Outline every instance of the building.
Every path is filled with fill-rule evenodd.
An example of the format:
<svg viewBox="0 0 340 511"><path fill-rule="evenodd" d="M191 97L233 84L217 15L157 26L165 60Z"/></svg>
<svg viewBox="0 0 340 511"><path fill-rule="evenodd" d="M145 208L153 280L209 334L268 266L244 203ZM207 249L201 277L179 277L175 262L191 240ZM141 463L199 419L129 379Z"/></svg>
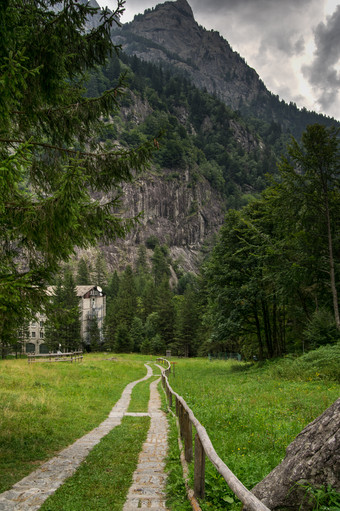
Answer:
<svg viewBox="0 0 340 511"><path fill-rule="evenodd" d="M79 304L81 323L81 336L84 341L86 340L87 327L89 319L96 317L99 329L102 337L103 328L103 324L106 312L106 297L101 287L93 285L83 285L81 286L76 286L76 291L79 298ZM49 350L45 342L44 335L45 334L44 327L46 316L42 314L38 314L36 319L29 324L27 333L27 337L24 343L24 351L27 353L33 353L37 354L42 353L48 353ZM48 287L48 294L53 294L53 286Z"/></svg>

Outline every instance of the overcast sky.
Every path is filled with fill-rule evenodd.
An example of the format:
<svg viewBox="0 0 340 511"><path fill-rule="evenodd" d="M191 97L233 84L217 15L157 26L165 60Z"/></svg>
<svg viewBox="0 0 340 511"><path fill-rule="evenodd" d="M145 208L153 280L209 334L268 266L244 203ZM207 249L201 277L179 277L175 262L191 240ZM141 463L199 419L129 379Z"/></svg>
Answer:
<svg viewBox="0 0 340 511"><path fill-rule="evenodd" d="M340 0L188 0L197 22L205 28L217 30L259 75L269 90L278 95L287 102L293 101L300 107L305 107L340 119ZM151 0L126 0L123 22L132 20L134 15L163 2ZM107 5L112 9L117 5L115 0L97 0L100 5Z"/></svg>

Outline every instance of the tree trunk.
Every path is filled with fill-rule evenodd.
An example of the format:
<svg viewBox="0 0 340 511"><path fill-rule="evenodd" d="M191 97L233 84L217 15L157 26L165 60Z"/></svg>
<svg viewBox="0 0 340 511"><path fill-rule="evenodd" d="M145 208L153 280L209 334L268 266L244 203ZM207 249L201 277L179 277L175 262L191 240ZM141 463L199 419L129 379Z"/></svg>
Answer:
<svg viewBox="0 0 340 511"><path fill-rule="evenodd" d="M312 495L307 493L306 488L310 485L317 488L330 486L339 492L340 488L340 398L320 416L308 425L304 429L287 448L285 459L264 479L253 488L252 493L272 510L311 510L315 504Z"/></svg>
<svg viewBox="0 0 340 511"><path fill-rule="evenodd" d="M254 311L254 315L256 327L257 336L259 347L259 357L261 361L263 358L263 346L261 333L261 329L259 319L258 317L256 305L255 304Z"/></svg>
<svg viewBox="0 0 340 511"><path fill-rule="evenodd" d="M335 276L334 260L333 251L333 243L332 238L330 216L327 195L326 196L325 204L326 212L327 229L328 237L329 261L330 268L330 272L331 288L333 301L334 317L336 325L338 330L340 330L340 322L338 300Z"/></svg>
<svg viewBox="0 0 340 511"><path fill-rule="evenodd" d="M265 337L269 358L273 358L273 351L272 338L270 322L268 307L266 302L262 299L261 301L262 305L262 309L264 324L265 333Z"/></svg>

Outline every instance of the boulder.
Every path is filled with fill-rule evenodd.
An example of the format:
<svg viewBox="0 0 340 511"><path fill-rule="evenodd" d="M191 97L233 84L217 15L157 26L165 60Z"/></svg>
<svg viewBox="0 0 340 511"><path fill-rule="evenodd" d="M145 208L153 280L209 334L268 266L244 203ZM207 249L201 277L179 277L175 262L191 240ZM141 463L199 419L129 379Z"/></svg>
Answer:
<svg viewBox="0 0 340 511"><path fill-rule="evenodd" d="M324 487L331 486L340 493L340 398L320 416L306 426L303 430L287 448L284 460L274 470L251 490L270 510L309 510L313 508L312 497L306 493L306 484L315 487Z"/></svg>

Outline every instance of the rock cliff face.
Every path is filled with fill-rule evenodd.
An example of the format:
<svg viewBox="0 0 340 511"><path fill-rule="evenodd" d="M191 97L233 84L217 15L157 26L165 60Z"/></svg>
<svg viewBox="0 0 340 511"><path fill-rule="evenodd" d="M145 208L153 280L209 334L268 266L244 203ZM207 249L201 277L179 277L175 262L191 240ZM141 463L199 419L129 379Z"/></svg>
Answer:
<svg viewBox="0 0 340 511"><path fill-rule="evenodd" d="M177 261L185 271L196 271L199 260L199 252L203 244L217 232L223 222L224 212L223 200L204 178L195 183L190 178L190 172L186 171L179 175L169 171L165 171L161 176L151 172L139 178L132 184L125 185L123 189L123 201L122 206L123 214L127 216L136 216L141 214L139 225L123 240L119 240L111 246L103 248L107 261L111 267L123 269L128 264L133 264L136 259L139 244L144 243L152 236L156 236L160 242L169 246L172 258Z"/></svg>
<svg viewBox="0 0 340 511"><path fill-rule="evenodd" d="M186 0L178 0L174 2L167 2L157 6L153 11L146 11L144 15L137 15L134 21L124 26L122 30L114 33L114 41L123 45L124 52L135 55L143 60L157 63L170 64L187 76L200 88L206 88L208 92L215 94L227 104L236 110L243 104L249 104L257 98L261 93L266 94L268 92L255 71L247 65L240 55L233 51L227 41L214 31L209 31L198 25L194 18L191 7Z"/></svg>

